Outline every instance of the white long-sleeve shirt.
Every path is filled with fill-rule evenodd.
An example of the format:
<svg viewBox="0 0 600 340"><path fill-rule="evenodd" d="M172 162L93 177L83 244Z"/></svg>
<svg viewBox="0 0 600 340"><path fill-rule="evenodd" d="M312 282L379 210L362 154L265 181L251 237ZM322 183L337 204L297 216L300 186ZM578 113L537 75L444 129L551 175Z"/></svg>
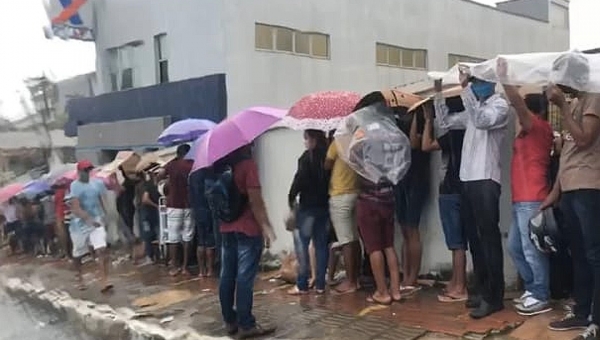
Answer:
<svg viewBox="0 0 600 340"><path fill-rule="evenodd" d="M460 179L464 182L490 179L500 184L501 180L500 149L507 130L509 106L506 100L498 94L493 95L482 103L477 99L469 86L462 91L461 96L465 111L451 114L440 92L434 98L434 104L436 115L436 119L442 129L466 129L463 144L460 171Z"/></svg>

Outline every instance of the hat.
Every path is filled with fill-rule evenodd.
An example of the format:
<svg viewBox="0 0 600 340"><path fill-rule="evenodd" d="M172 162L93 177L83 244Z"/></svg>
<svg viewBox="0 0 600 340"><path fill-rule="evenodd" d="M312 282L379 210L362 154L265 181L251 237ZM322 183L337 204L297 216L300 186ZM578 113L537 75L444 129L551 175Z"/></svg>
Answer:
<svg viewBox="0 0 600 340"><path fill-rule="evenodd" d="M89 170L94 168L94 165L88 160L82 160L77 163L77 170L80 171Z"/></svg>

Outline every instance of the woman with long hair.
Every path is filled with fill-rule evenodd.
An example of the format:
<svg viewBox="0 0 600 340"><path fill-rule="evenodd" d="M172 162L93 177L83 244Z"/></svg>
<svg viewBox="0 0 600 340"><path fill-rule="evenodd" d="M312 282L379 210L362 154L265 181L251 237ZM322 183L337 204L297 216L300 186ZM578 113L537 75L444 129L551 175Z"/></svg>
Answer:
<svg viewBox="0 0 600 340"><path fill-rule="evenodd" d="M304 137L306 150L299 159L298 166L288 197L289 207L293 208L296 203L296 198L300 196L296 219L297 227L294 233L294 242L299 265L298 270L297 285L288 292L293 295L308 294L310 269L309 243L313 240L316 257L316 268L315 287L318 294L324 293L326 283L325 279L329 253L328 248L329 226L329 197L328 193L329 175L324 166L328 143L324 132L315 130L305 130Z"/></svg>

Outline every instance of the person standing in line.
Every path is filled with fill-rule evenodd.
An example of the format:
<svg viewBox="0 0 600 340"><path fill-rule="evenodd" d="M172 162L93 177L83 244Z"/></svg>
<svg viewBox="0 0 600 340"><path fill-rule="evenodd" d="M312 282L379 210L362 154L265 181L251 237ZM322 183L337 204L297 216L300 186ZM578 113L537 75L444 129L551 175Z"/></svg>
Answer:
<svg viewBox="0 0 600 340"><path fill-rule="evenodd" d="M402 273L403 274L400 288L402 296L409 296L417 292L421 289L417 282L421 266L422 254L422 244L419 230L422 212L429 190L429 173L430 154L421 150L421 138L418 127L418 113L407 113L403 107L402 112L398 112L397 117L398 126L411 142L411 163L408 173L394 188L395 194L395 203L396 221L402 232L403 240L401 257ZM401 110L397 107L396 111Z"/></svg>
<svg viewBox="0 0 600 340"><path fill-rule="evenodd" d="M160 197L156 183L156 178L155 173L149 172L145 173L141 173L144 179L141 197L141 202L140 211L142 223L141 224L141 232L144 240L146 260L140 265L148 265L154 263L158 260L158 254L156 254L153 242L158 239L159 219L159 214L158 205Z"/></svg>
<svg viewBox="0 0 600 340"><path fill-rule="evenodd" d="M550 323L549 329L559 331L586 328L584 332L573 340L600 340L600 229L597 224L600 219L600 94L581 91L582 88L587 88L590 80L590 65L585 55L575 52L569 52L562 55L554 62L551 79L565 79L579 89L563 85L550 85L547 90L547 98L559 108L562 117L563 137L564 144L561 152L558 177L551 192L542 204L542 209L552 206L560 200L560 210L563 214L570 251L573 259L574 280L573 295L575 303L572 313L568 313L565 318ZM572 104L567 103L565 93L574 97Z"/></svg>
<svg viewBox="0 0 600 340"><path fill-rule="evenodd" d="M268 217L261 190L257 166L253 159L250 146L245 146L235 151L224 159L214 166L217 170L224 166L232 168L233 178L233 184L238 192L247 199L239 215L233 222L221 222L220 229L222 236L222 258L219 288L219 296L223 318L229 335L239 333L239 338L244 339L268 335L275 331L275 327L263 327L257 323L252 313L254 283L259 267L263 246L269 247L276 237Z"/></svg>
<svg viewBox="0 0 600 340"><path fill-rule="evenodd" d="M422 148L426 153L441 149L442 169L441 182L439 186L439 197L438 201L440 217L447 247L452 253L452 276L443 293L437 297L440 302L458 302L467 300L466 277L466 251L468 247L465 231L461 200L461 182L459 176L463 142L465 130L444 130L440 128L439 117L433 118L433 108L425 104L424 109L425 126L422 141Z"/></svg>
<svg viewBox="0 0 600 340"><path fill-rule="evenodd" d="M79 175L79 179L71 183L70 190L70 204L73 217L70 223L69 229L73 245L73 255L74 265L77 271L78 288L82 290L86 288L83 281L81 262L82 257L88 253L90 245L99 260L100 281L102 286L101 291L103 294L109 291L114 287L108 281L108 274L110 263L110 259L108 251L106 247L106 230L104 220L105 210L102 199L106 191L104 183L97 179L90 178L90 173L94 168L91 162L83 160L77 163L77 168Z"/></svg>
<svg viewBox="0 0 600 340"><path fill-rule="evenodd" d="M305 130L304 137L306 150L298 160L298 168L289 192L288 199L290 209L294 209L298 195L300 199L296 217L297 227L294 233L294 240L298 262L298 273L296 286L287 293L294 295L303 295L308 293L311 270L311 264L309 250L309 246L312 240L315 249L316 267L315 286L317 294L324 294L326 285L326 275L329 252L328 244L329 232L329 196L328 192L329 180L329 175L324 166L327 150L327 140L324 132L315 130Z"/></svg>
<svg viewBox="0 0 600 340"><path fill-rule="evenodd" d="M467 237L473 258L475 277L475 291L470 292L466 305L473 309L469 315L475 319L483 318L503 309L504 287L503 253L501 235L499 227L499 201L501 190L500 149L507 130L509 105L506 100L495 92L496 84L470 76L468 69L460 68L460 81L463 88L461 95L465 111L449 115L449 111L441 92L442 85L440 81L435 82L436 92L434 100L436 115L440 117L441 129L465 129L465 136L463 142L460 175L464 197L460 204L465 204L465 216Z"/></svg>
<svg viewBox="0 0 600 340"><path fill-rule="evenodd" d="M5 218L5 226L4 230L6 235L10 233L15 234L10 243L11 253L16 254L18 247L19 234L21 233L22 225L18 217L17 200L15 197L11 197L8 202L4 207L2 212Z"/></svg>
<svg viewBox="0 0 600 340"><path fill-rule="evenodd" d="M337 246L341 248L344 264L346 271L346 279L334 288L339 293L350 293L354 292L359 288L358 279L358 272L361 253L361 249L359 241L355 216L355 210L358 197L358 180L357 175L344 160L339 157L336 142L332 141L329 146L326 157L324 168L331 171L331 177L329 187L329 200L331 221L334 229L337 240Z"/></svg>
<svg viewBox="0 0 600 340"><path fill-rule="evenodd" d="M196 252L199 270L199 277L215 277L216 244L215 223L216 222L205 194L205 185L206 169L200 169L190 174L189 180L190 202L192 209L196 231L197 243L197 248Z"/></svg>
<svg viewBox="0 0 600 340"><path fill-rule="evenodd" d="M189 201L188 184L188 179L193 163L191 160L186 160L185 158L191 147L187 144L182 144L177 149L176 154L176 158L167 164L162 172L161 177L168 177L167 210L168 244L171 262L176 267L170 271L170 276L176 276L182 273L187 276L191 276L188 270L189 249L195 233ZM183 255L181 267L177 265L179 258L178 246L183 241Z"/></svg>
<svg viewBox="0 0 600 340"><path fill-rule="evenodd" d="M550 166L550 158L553 145L553 130L547 120L547 100L544 94L528 94L522 98L517 87L504 84L505 93L509 101L516 111L517 117L516 135L513 148L513 153L511 165L511 187L513 206L513 224L510 230L508 240L508 250L524 283L525 291L522 296L514 300L517 311L520 315L531 316L547 312L551 310L549 303L550 297L549 274L550 267L548 255L543 253L534 246L529 237L529 220L539 212L541 204L546 198L550 190L548 182L548 173ZM506 80L508 72L506 60L498 59L497 74L501 81Z"/></svg>

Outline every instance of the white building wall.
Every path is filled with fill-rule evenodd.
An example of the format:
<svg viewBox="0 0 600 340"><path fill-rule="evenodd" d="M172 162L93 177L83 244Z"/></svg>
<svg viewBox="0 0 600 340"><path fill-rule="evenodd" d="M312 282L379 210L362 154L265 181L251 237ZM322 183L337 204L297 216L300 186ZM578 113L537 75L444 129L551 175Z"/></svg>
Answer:
<svg viewBox="0 0 600 340"><path fill-rule="evenodd" d="M487 58L503 53L567 50L569 46L569 29L560 23L548 23L510 14L466 0L382 0L378 1L328 0L287 1L283 0L180 0L176 1L156 0L150 2L142 0L115 1L99 0L97 7L98 29L97 47L99 70L106 66L106 49L138 40L144 41L135 57L140 86L156 84L154 57L153 35L167 32L170 80L174 81L220 72L227 73L228 101L230 115L248 106L265 105L288 108L304 94L322 90L352 90L364 93L425 79L426 71L377 66L375 60L375 43L380 42L408 48L426 49L428 53L428 70L446 70L449 53ZM292 249L292 239L282 226L287 204L286 196L296 165L296 159L302 151L302 133L276 129L257 141L257 156L268 210L279 237L272 250ZM281 53L255 51L254 26L256 22L330 34L330 59L326 60ZM450 258L444 244L435 200L437 193L439 155L434 154L432 165L432 194L424 213L422 226L424 246L423 271L433 270L449 263ZM507 231L510 223L510 197L508 169L512 139L510 134L507 138L504 159L504 176L501 230ZM514 271L510 269L506 272L510 278L514 277Z"/></svg>

